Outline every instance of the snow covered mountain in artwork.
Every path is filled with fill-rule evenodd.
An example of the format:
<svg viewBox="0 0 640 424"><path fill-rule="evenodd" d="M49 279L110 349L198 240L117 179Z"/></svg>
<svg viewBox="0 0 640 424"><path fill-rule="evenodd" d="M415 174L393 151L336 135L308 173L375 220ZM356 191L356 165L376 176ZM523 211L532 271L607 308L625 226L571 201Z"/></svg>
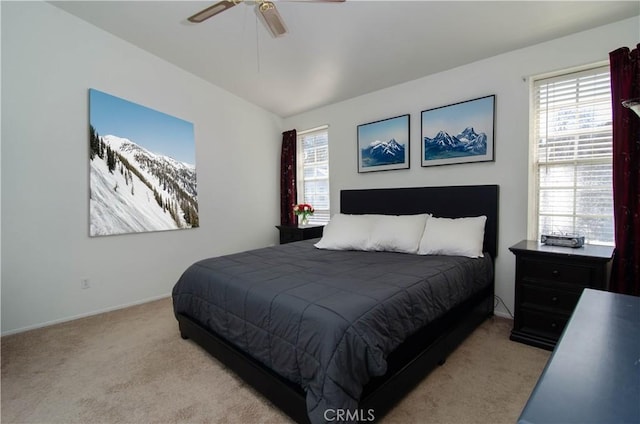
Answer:
<svg viewBox="0 0 640 424"><path fill-rule="evenodd" d="M435 138L424 137L424 159L439 159L460 156L479 155L483 155L487 154L487 136L484 132L476 133L473 127L468 127L457 135L453 136L444 131L439 131Z"/></svg>
<svg viewBox="0 0 640 424"><path fill-rule="evenodd" d="M99 136L91 126L90 134L90 235L93 236L199 227L195 166L177 161L170 157L151 152L130 140L112 135Z"/></svg>
<svg viewBox="0 0 640 424"><path fill-rule="evenodd" d="M399 143L393 138L391 140L385 141L376 140L372 142L361 151L363 166L374 166L396 164L405 162L405 149L404 145Z"/></svg>

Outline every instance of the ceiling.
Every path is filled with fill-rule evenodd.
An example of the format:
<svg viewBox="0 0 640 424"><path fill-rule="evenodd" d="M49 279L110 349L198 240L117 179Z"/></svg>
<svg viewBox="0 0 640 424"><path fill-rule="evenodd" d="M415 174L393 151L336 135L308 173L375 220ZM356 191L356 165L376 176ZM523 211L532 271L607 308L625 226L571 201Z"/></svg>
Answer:
<svg viewBox="0 0 640 424"><path fill-rule="evenodd" d="M635 16L640 14L640 1L376 1L348 0L343 3L326 3L275 1L289 31L284 37L272 38L249 5L240 4L200 24L189 23L186 18L217 1L139 1L51 1L54 5L232 93L283 117L289 116L506 52Z"/></svg>

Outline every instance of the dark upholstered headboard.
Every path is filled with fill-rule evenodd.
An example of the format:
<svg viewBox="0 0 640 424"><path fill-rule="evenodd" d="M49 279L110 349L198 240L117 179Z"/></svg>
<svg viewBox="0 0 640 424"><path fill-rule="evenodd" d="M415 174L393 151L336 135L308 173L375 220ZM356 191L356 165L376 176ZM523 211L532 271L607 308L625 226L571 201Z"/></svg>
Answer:
<svg viewBox="0 0 640 424"><path fill-rule="evenodd" d="M486 215L487 219L485 227L484 250L494 258L497 256L499 185L478 185L473 186L414 187L410 188L394 188L342 190L340 194L340 212L346 214L362 214L366 213L375 214L402 215L424 213L430 213L436 217L456 218Z"/></svg>

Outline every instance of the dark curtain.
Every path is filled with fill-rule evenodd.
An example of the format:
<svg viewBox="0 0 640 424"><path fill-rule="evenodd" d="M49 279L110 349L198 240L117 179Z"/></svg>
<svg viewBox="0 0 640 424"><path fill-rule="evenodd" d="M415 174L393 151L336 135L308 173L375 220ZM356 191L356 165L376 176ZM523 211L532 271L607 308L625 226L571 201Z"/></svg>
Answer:
<svg viewBox="0 0 640 424"><path fill-rule="evenodd" d="M640 97L640 76L639 43L634 50L624 47L610 53L611 88L613 112L613 192L616 248L613 262L610 291L640 296L640 142L640 116L622 105L622 101Z"/></svg>
<svg viewBox="0 0 640 424"><path fill-rule="evenodd" d="M295 129L283 133L281 157L281 179L280 224L289 226L296 225L297 222L295 214L293 212L293 207L297 201L296 178L297 165L296 162L296 154L297 134Z"/></svg>

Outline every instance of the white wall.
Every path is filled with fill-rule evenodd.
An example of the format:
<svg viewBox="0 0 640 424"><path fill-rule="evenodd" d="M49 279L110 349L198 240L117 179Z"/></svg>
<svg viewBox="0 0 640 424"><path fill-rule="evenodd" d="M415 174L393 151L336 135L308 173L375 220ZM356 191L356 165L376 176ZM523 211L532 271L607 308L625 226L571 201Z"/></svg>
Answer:
<svg viewBox="0 0 640 424"><path fill-rule="evenodd" d="M191 263L198 259L277 243L278 234L274 226L279 222L279 157L282 123L280 118L255 106L44 2L2 2L2 213L2 333L6 334L168 295L181 272ZM192 122L195 127L197 176L201 227L196 229L92 238L88 237L88 88L94 88ZM82 278L90 279L91 288L82 290L79 283Z"/></svg>
<svg viewBox="0 0 640 424"><path fill-rule="evenodd" d="M302 130L324 124L329 124L331 200L333 212L339 211L339 190L344 189L386 187L491 184L500 184L499 251L496 264L496 292L513 312L514 280L514 257L507 248L527 236L527 224L529 76L600 61L607 61L609 52L621 46L633 47L638 42L640 33L640 19L636 17L627 20L477 62L285 119L285 128ZM420 111L492 94L496 94L495 162L421 168L420 163ZM411 113L410 136L410 169L357 174L356 133L357 125L400 115ZM495 313L508 316L501 304Z"/></svg>

